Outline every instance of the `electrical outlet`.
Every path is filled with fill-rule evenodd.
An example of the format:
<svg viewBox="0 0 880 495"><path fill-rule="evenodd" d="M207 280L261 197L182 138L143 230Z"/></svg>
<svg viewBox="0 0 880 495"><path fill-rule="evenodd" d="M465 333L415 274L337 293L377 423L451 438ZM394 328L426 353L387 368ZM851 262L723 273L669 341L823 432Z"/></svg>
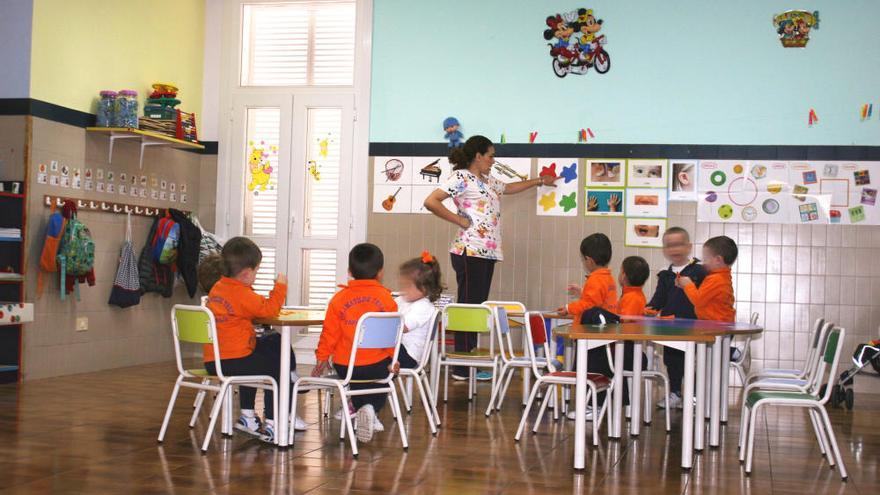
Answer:
<svg viewBox="0 0 880 495"><path fill-rule="evenodd" d="M77 317L76 320L76 324L75 331L80 332L88 330L88 317Z"/></svg>

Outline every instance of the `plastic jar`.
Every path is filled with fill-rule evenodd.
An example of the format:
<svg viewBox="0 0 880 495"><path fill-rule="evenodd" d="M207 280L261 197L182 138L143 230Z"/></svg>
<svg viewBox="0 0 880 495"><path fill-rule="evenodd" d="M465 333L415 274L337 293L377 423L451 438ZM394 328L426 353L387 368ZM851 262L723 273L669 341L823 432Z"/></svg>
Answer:
<svg viewBox="0 0 880 495"><path fill-rule="evenodd" d="M116 109L116 117L115 126L126 128L138 128L138 95L137 91L131 90L121 90L118 94Z"/></svg>
<svg viewBox="0 0 880 495"><path fill-rule="evenodd" d="M112 127L114 124L114 119L117 96L117 92L109 90L104 90L99 93L100 97L97 108L96 123L97 127Z"/></svg>

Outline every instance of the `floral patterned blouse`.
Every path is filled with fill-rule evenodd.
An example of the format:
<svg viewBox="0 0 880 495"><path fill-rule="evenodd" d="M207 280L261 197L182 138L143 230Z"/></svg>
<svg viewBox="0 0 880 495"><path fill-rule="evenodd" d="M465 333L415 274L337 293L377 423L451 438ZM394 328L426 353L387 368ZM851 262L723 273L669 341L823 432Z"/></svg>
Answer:
<svg viewBox="0 0 880 495"><path fill-rule="evenodd" d="M470 219L471 223L469 228L459 230L450 247L450 253L501 261L503 258L501 244L501 222L500 199L505 189L505 184L492 176L478 177L467 170L455 170L440 188L452 197L460 216Z"/></svg>

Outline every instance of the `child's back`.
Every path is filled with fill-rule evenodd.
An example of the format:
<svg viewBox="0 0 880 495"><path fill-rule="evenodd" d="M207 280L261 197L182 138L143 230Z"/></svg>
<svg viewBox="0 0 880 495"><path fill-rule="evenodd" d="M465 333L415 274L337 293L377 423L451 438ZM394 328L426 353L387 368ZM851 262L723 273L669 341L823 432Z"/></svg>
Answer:
<svg viewBox="0 0 880 495"><path fill-rule="evenodd" d="M263 297L253 291L252 287L232 278L223 276L211 289L207 305L214 315L217 326L218 340L222 360L238 358L251 354L255 348L256 336L252 321L258 318L272 317L278 314L285 300L287 288L286 284L276 283L268 298ZM213 346L206 343L204 347L205 361L214 361Z"/></svg>
<svg viewBox="0 0 880 495"><path fill-rule="evenodd" d="M333 297L328 305L322 332L315 357L320 361L327 361L332 355L334 363L348 366L357 322L362 315L369 312L392 312L398 310L389 290L376 279L365 279L363 280L352 280L337 293ZM392 356L392 349L361 349L355 362L356 366L372 364Z"/></svg>
<svg viewBox="0 0 880 495"><path fill-rule="evenodd" d="M719 236L707 240L703 246L703 264L708 273L700 286L696 286L689 277L680 277L675 285L682 288L694 307L696 315L699 319L730 322L735 321L736 315L734 305L735 301L732 282L731 266L736 260L738 253L738 249L734 241L726 236Z"/></svg>
<svg viewBox="0 0 880 495"><path fill-rule="evenodd" d="M619 304L619 314L629 316L642 316L645 314L646 302L646 298L643 291L643 286L650 275L650 269L648 263L643 258L636 256L631 256L624 259L618 279L622 287L622 292Z"/></svg>

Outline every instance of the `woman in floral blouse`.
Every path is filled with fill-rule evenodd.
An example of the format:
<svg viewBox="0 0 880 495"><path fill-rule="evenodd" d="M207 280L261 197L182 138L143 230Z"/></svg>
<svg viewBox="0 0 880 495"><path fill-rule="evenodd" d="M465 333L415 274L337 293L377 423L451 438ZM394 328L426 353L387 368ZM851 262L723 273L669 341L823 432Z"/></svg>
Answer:
<svg viewBox="0 0 880 495"><path fill-rule="evenodd" d="M477 135L468 139L463 146L453 149L449 157L453 170L451 176L425 199L424 206L436 216L458 226L459 230L452 242L450 250L452 265L456 273L459 303L481 304L488 299L495 263L503 259L501 235L501 195L506 194L515 194L539 185L553 186L555 179L549 176L507 184L490 175L495 155L495 148L488 138ZM476 345L476 336L471 333L455 332L455 351L470 352ZM457 209L457 213L446 208L441 202L452 196ZM463 370L454 370L453 378L466 379ZM490 379L491 375L485 371L478 374L478 379Z"/></svg>

